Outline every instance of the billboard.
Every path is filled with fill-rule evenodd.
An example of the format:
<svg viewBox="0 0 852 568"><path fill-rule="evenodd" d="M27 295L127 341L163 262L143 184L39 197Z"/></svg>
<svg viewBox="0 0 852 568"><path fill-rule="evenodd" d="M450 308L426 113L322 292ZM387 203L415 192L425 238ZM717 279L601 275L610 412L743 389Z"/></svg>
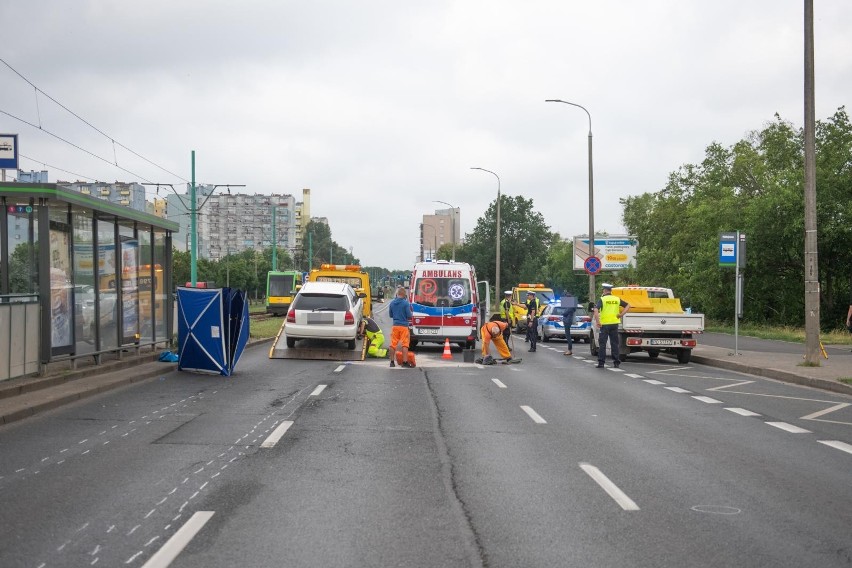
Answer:
<svg viewBox="0 0 852 568"><path fill-rule="evenodd" d="M594 250L590 253L601 259L601 271L614 271L623 269L629 266L635 266L636 251L638 244L636 237L623 235L605 236L597 235L594 241ZM573 267L575 271L584 271L584 263L590 255L589 240L588 236L575 236L573 244L574 256Z"/></svg>

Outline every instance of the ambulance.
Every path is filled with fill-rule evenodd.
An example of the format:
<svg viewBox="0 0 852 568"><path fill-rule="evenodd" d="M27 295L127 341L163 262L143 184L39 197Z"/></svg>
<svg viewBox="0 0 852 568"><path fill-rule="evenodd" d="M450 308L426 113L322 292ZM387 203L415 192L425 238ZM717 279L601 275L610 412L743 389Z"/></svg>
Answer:
<svg viewBox="0 0 852 568"><path fill-rule="evenodd" d="M471 349L475 347L481 322L475 270L473 266L467 263L440 260L431 262L416 263L411 276L409 295L413 316L409 326L411 348L420 343L434 343L443 344L448 340L464 348Z"/></svg>

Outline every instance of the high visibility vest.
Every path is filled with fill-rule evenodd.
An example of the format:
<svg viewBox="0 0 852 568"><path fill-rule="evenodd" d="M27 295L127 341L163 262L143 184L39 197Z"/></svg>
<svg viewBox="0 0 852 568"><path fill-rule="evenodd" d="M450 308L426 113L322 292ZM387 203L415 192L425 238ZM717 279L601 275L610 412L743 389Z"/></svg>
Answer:
<svg viewBox="0 0 852 568"><path fill-rule="evenodd" d="M602 307L599 314L600 324L604 325L619 324L619 319L618 315L621 307L621 301L619 297L612 295L605 295L600 298Z"/></svg>
<svg viewBox="0 0 852 568"><path fill-rule="evenodd" d="M500 314L501 318L506 319L510 316L514 317L514 309L510 300L505 299L500 302Z"/></svg>

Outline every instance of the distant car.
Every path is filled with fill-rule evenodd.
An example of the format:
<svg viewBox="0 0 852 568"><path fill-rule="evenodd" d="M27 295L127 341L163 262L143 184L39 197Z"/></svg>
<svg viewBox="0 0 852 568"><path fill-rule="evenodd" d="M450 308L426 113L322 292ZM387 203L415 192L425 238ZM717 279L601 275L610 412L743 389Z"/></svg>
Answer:
<svg viewBox="0 0 852 568"><path fill-rule="evenodd" d="M309 281L302 285L288 311L284 328L287 348L294 348L297 340L312 339L342 340L346 342L348 349L355 349L359 323L362 318L365 294L357 294L349 284L335 282Z"/></svg>
<svg viewBox="0 0 852 568"><path fill-rule="evenodd" d="M538 334L545 343L555 338L566 339L566 331L564 326L563 315L567 309L558 305L548 304L545 308L538 320ZM584 340L589 343L589 336L591 328L591 319L584 308L579 306L575 308L574 321L569 331L573 340L578 341Z"/></svg>

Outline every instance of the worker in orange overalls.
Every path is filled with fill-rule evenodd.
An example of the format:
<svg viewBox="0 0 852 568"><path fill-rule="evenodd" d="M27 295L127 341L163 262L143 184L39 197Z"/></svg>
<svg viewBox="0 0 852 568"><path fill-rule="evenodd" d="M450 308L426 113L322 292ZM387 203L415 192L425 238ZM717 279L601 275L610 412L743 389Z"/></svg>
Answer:
<svg viewBox="0 0 852 568"><path fill-rule="evenodd" d="M512 360L512 355L503 337L503 333L507 328L509 324L500 320L500 314L493 314L489 322L483 325L480 331L482 345L481 354L484 360L490 354L489 344L493 342L501 358L508 362Z"/></svg>

